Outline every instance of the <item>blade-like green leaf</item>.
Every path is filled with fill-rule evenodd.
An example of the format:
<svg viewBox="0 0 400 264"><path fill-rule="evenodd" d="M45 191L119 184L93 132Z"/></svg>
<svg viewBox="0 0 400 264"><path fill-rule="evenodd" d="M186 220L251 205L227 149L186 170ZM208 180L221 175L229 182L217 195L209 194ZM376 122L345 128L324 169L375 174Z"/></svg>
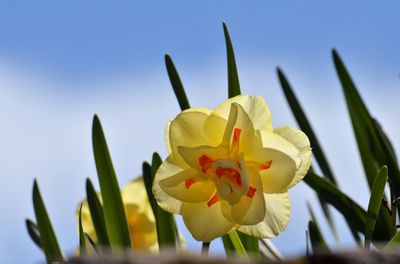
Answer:
<svg viewBox="0 0 400 264"><path fill-rule="evenodd" d="M173 214L169 213L165 211L160 207L158 205L155 200L154 200L155 206L156 204L155 214L158 242L160 249L178 249L179 239L177 232L177 228ZM151 186L156 173L162 161L158 153L154 153L152 159L152 164L149 168L147 163L144 163L143 168L143 176L151 179ZM154 199L151 188L148 192L148 195Z"/></svg>
<svg viewBox="0 0 400 264"><path fill-rule="evenodd" d="M389 242L385 245L384 250L387 250L393 248L398 248L400 245L400 231L396 233Z"/></svg>
<svg viewBox="0 0 400 264"><path fill-rule="evenodd" d="M324 238L323 237L319 227L318 226L315 222L311 221L309 221L308 229L309 229L310 238L311 244L313 251L314 254L319 251L328 252L330 251Z"/></svg>
<svg viewBox="0 0 400 264"><path fill-rule="evenodd" d="M233 97L241 94L240 87L239 79L237 69L235 57L232 44L229 33L227 27L225 23L223 23L223 27L226 44L227 55L228 75L228 97L231 98Z"/></svg>
<svg viewBox="0 0 400 264"><path fill-rule="evenodd" d="M143 162L142 167L142 171L143 179L145 186L148 198L153 211L153 214L156 215L157 213L157 203L152 192L152 186L153 180L152 175L151 166L149 163L145 162Z"/></svg>
<svg viewBox="0 0 400 264"><path fill-rule="evenodd" d="M301 129L308 137L311 145L313 149L313 153L324 176L336 185L337 183L334 175L329 164L322 148L318 141L316 134L315 134L307 117L290 84L281 69L277 68L277 74L283 91L285 95L286 99L297 122ZM318 197L324 214L327 220L331 230L336 240L339 241L339 237L332 217L329 208L326 204L321 197Z"/></svg>
<svg viewBox="0 0 400 264"><path fill-rule="evenodd" d="M41 249L42 249L41 243L40 240L40 234L37 226L34 222L29 219L26 219L25 221L27 230L29 235L34 243Z"/></svg>
<svg viewBox="0 0 400 264"><path fill-rule="evenodd" d="M334 49L332 54L337 73L339 77L343 90L357 143L369 186L372 187L379 168L384 165L388 165L389 177L395 187L396 196L400 196L400 172L394 152L390 142L377 122L373 120L373 119L356 88L346 68L338 54Z"/></svg>
<svg viewBox="0 0 400 264"><path fill-rule="evenodd" d="M152 180L152 182L154 178L158 169L161 165L163 161L162 160L162 159L158 153L156 152L154 152L152 158L152 164L151 168Z"/></svg>
<svg viewBox="0 0 400 264"><path fill-rule="evenodd" d="M90 179L88 177L86 183L86 192L88 205L91 217L96 234L98 241L100 246L106 247L110 245L105 221L104 216L103 206L101 204L99 200L96 192Z"/></svg>
<svg viewBox="0 0 400 264"><path fill-rule="evenodd" d="M112 249L122 250L127 248L131 248L131 239L124 208L118 183L114 170L101 124L96 114L93 120L92 134L93 146L95 160L101 192L103 202L104 216L110 245Z"/></svg>
<svg viewBox="0 0 400 264"><path fill-rule="evenodd" d="M367 219L365 235L365 248L369 249L372 235L381 205L388 176L388 170L386 166L383 166L378 173L377 177L375 179L372 189L367 214Z"/></svg>
<svg viewBox="0 0 400 264"><path fill-rule="evenodd" d="M239 231L237 231L237 232L242 243L245 249L248 254L249 255L253 257L258 257L260 256L259 239L255 237L245 234Z"/></svg>
<svg viewBox="0 0 400 264"><path fill-rule="evenodd" d="M85 255L87 254L87 250L85 234L83 230L82 221L82 204L80 205L79 214L79 239L80 251L80 255Z"/></svg>
<svg viewBox="0 0 400 264"><path fill-rule="evenodd" d="M165 61L168 74L170 81L177 99L179 104L182 111L191 107L188 100L182 83L178 73L172 59L169 54L165 54Z"/></svg>
<svg viewBox="0 0 400 264"><path fill-rule="evenodd" d="M226 255L229 258L234 258L236 256L235 251L235 249L231 240L227 234L226 234L221 237L223 244Z"/></svg>
<svg viewBox="0 0 400 264"><path fill-rule="evenodd" d="M284 74L281 69L277 68L277 73L282 89L285 95L287 101L298 124L302 131L306 134L310 141L314 155L323 174L323 176L327 178L337 186L337 182L329 164L322 148L313 129L304 112L292 88Z"/></svg>
<svg viewBox="0 0 400 264"><path fill-rule="evenodd" d="M228 250L234 249L234 254L239 256L243 256L247 257L248 255L245 248L242 243L240 238L237 232L234 230L223 236L223 239L229 239L230 242L227 242L228 247L232 247L232 248ZM227 251L227 255L232 253L228 253ZM225 241L224 244L225 246Z"/></svg>
<svg viewBox="0 0 400 264"><path fill-rule="evenodd" d="M40 243L46 256L47 261L48 263L57 262L64 262L63 257L55 234L49 218L44 204L42 198L42 197L37 183L35 179L33 187L33 202L36 219L39 232L40 236Z"/></svg>
<svg viewBox="0 0 400 264"><path fill-rule="evenodd" d="M367 221L367 215L366 211L345 194L343 193L327 179L318 176L310 170L304 178L304 182L306 183L319 195L328 203L335 207L345 218L352 228L364 234ZM378 218L377 220L375 229L373 235L374 240L387 241L390 237L390 233L386 226L385 222Z"/></svg>

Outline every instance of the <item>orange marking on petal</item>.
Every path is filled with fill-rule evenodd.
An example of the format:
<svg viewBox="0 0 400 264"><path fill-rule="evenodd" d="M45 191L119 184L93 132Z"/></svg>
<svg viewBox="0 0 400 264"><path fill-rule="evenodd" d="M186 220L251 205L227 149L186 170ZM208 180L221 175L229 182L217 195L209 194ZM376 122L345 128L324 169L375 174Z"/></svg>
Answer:
<svg viewBox="0 0 400 264"><path fill-rule="evenodd" d="M239 172L234 169L230 168L226 168L218 167L216 170L216 172L217 176L221 178L223 176L227 177L229 180L235 182L237 185L241 186L242 184L241 180L241 176Z"/></svg>
<svg viewBox="0 0 400 264"><path fill-rule="evenodd" d="M220 195L216 194L207 202L208 207L210 207L214 204L219 201L219 196Z"/></svg>
<svg viewBox="0 0 400 264"><path fill-rule="evenodd" d="M256 188L249 186L248 190L246 195L250 198L253 198L255 194L256 190Z"/></svg>
<svg viewBox="0 0 400 264"><path fill-rule="evenodd" d="M240 128L235 128L234 131L233 136L233 140L232 144L237 144L237 142L238 142L240 138L241 130Z"/></svg>
<svg viewBox="0 0 400 264"><path fill-rule="evenodd" d="M266 170L270 168L272 164L272 160L268 161L267 160L266 164L263 164L259 165L259 169L262 170Z"/></svg>
<svg viewBox="0 0 400 264"><path fill-rule="evenodd" d="M197 182L195 179L188 179L186 180L185 181L185 186L187 189L191 187L191 185L192 185Z"/></svg>
<svg viewBox="0 0 400 264"><path fill-rule="evenodd" d="M216 161L206 155L202 155L198 160L200 168L203 173L207 173L208 169L210 169L213 164Z"/></svg>

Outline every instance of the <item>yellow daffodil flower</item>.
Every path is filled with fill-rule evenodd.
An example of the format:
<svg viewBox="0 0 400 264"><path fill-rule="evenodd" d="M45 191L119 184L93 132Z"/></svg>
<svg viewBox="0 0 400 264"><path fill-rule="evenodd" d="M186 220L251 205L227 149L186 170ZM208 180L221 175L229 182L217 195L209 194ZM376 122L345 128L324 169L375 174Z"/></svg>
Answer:
<svg viewBox="0 0 400 264"><path fill-rule="evenodd" d="M234 229L253 236L271 238L282 232L287 226L290 215L290 205L288 190L302 179L310 167L311 159L310 143L306 135L299 130L287 126L273 128L270 111L262 97L256 96L239 95L226 101L214 110L195 108L185 110L167 125L165 139L169 155L157 171L153 185L153 192L160 207L172 213L181 214L185 224L195 239L208 242Z"/></svg>
<svg viewBox="0 0 400 264"><path fill-rule="evenodd" d="M158 251L158 245L155 219L148 198L143 181L142 176L126 185L122 190L121 194L124 205L128 224L131 234L132 244L135 251L156 252ZM82 224L84 232L88 234L93 239L96 241L97 239L93 223L91 217L87 201L84 201L82 207Z"/></svg>

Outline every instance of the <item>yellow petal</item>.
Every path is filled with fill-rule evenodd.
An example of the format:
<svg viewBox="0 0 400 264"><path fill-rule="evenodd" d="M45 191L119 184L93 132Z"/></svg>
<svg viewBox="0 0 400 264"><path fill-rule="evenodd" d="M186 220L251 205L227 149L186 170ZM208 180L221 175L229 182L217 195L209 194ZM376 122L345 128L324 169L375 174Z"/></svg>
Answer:
<svg viewBox="0 0 400 264"><path fill-rule="evenodd" d="M177 151L178 146L189 147L195 147L203 145L214 145L214 136L209 136L206 132L205 128L205 124L210 114L210 110L202 108L193 108L184 111L179 114L170 124L169 128L166 129L167 134L169 130L169 142L166 143L170 145L171 157L175 163L184 166L182 158Z"/></svg>
<svg viewBox="0 0 400 264"><path fill-rule="evenodd" d="M228 149L221 146L216 147L204 146L200 146L198 147L190 148L182 147L178 147L178 152L184 160L187 165L188 166L198 171L201 171L201 167L199 163L199 159L204 155L213 160L222 159L227 157L228 153Z"/></svg>
<svg viewBox="0 0 400 264"><path fill-rule="evenodd" d="M157 201L159 206L166 211L172 213L179 214L182 202L172 197L166 193L160 185L160 181L167 178L177 174L183 169L171 162L171 156L169 156L161 165L156 174L153 181L152 191Z"/></svg>
<svg viewBox="0 0 400 264"><path fill-rule="evenodd" d="M82 227L85 233L87 233L90 237L96 241L98 239L97 238L94 227L91 217L90 211L89 209L88 202L85 200L82 204L81 219L82 223ZM78 218L79 216L79 208L78 207L77 212Z"/></svg>
<svg viewBox="0 0 400 264"><path fill-rule="evenodd" d="M128 204L137 206L138 207L138 211L142 212L148 210L146 209L151 208L151 206L148 200L148 198L142 176L128 183L123 189L121 193L122 201L123 199L124 204Z"/></svg>
<svg viewBox="0 0 400 264"><path fill-rule="evenodd" d="M234 224L230 222L222 215L221 210L220 202L218 202L209 207L208 208L207 203L182 203L181 213L185 224L194 238L199 241L208 242L229 232L234 226Z"/></svg>
<svg viewBox="0 0 400 264"><path fill-rule="evenodd" d="M239 231L257 237L268 238L272 238L280 234L287 226L289 221L290 215L290 202L288 192L276 194L264 194L266 209L265 217L262 222L256 225L248 226L243 225L239 227Z"/></svg>
<svg viewBox="0 0 400 264"><path fill-rule="evenodd" d="M154 244L157 244L157 234L155 222L154 217L150 218L150 214L141 213L138 206L130 204L125 205L125 209L128 223L130 231L130 234L133 246L135 250L148 251L151 249Z"/></svg>
<svg viewBox="0 0 400 264"><path fill-rule="evenodd" d="M174 198L183 202L188 202L192 203L205 202L209 200L216 190L213 182L202 177L201 177L197 171L191 168L180 170L177 174L170 177L160 180L159 183L164 192ZM192 180L195 182L189 185L191 186L186 186L186 180Z"/></svg>
<svg viewBox="0 0 400 264"><path fill-rule="evenodd" d="M255 147L258 142L256 136L256 132L254 129L252 121L242 106L237 103L232 103L224 135L223 145L231 145L232 150L233 138L235 129L240 129L240 133L238 145L238 149L237 154L243 153L246 157L249 153L253 152Z"/></svg>
<svg viewBox="0 0 400 264"><path fill-rule="evenodd" d="M254 126L254 129L259 130L264 130L272 132L272 120L270 111L263 98L259 96L240 95L235 97L231 98L224 102L215 109L213 112L221 116L227 120L229 115L230 110L232 103L236 103L240 105L245 111L249 116Z"/></svg>
<svg viewBox="0 0 400 264"><path fill-rule="evenodd" d="M311 152L310 143L308 137L301 131L297 129L285 126L281 127L274 128L274 132L293 144L297 148L300 153L301 164L297 171L295 177L289 185L289 189L290 188L302 180L309 169L311 164Z"/></svg>
<svg viewBox="0 0 400 264"><path fill-rule="evenodd" d="M261 134L263 143L263 149L257 149L250 158L254 161L260 163L266 163L264 162L272 161L270 168L265 170L260 171L263 187L263 191L267 193L278 193L286 190L293 179L301 163L300 154L296 147L282 137L276 134L263 131Z"/></svg>
<svg viewBox="0 0 400 264"><path fill-rule="evenodd" d="M257 168L249 168L248 171L249 181L249 185L251 188L255 188L255 195L251 198L246 195L243 195L238 203L234 205L230 205L228 202L221 200L221 206L222 212L225 217L232 222L242 225L254 225L260 222L264 219L265 215L265 204L261 181Z"/></svg>

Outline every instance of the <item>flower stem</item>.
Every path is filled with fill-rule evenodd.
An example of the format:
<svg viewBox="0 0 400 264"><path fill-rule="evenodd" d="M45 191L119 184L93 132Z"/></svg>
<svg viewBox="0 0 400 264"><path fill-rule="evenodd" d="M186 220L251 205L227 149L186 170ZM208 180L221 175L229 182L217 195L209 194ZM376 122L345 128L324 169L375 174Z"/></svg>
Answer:
<svg viewBox="0 0 400 264"><path fill-rule="evenodd" d="M209 247L211 242L203 242L201 251L201 255L204 256L208 256L209 254Z"/></svg>

